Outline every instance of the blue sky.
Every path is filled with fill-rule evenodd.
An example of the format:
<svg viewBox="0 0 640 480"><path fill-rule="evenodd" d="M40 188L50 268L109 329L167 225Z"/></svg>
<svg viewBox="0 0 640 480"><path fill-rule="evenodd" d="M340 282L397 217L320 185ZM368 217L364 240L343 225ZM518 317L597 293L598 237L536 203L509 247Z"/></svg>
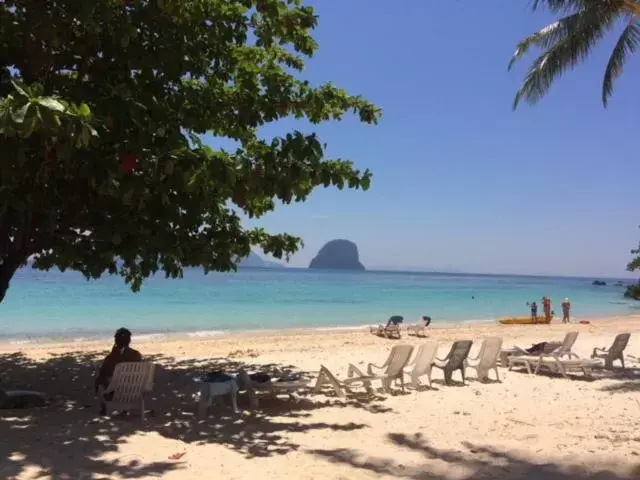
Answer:
<svg viewBox="0 0 640 480"><path fill-rule="evenodd" d="M523 105L514 113L510 105L529 63L525 61L510 73L506 67L517 41L553 20L546 12L532 14L529 1L443 1L405 0L395 3L368 0L326 1L311 1L321 18L315 36L321 48L303 75L314 83L331 81L353 94L361 94L384 109L384 116L378 127L362 126L354 119L314 127L290 120L264 129L265 135L276 135L294 128L317 132L328 145L328 155L354 160L359 168L369 168L375 173L370 191L317 190L306 203L283 207L253 223L275 232L288 232L304 237L306 247L292 258L292 266L305 266L326 241L336 238L347 238L357 243L363 263L369 268L408 268L477 272L620 276L640 235L635 205L640 167L637 156L640 97L637 93L640 62L632 57L607 110L600 102L602 74L615 37L608 38L586 64L567 74L535 108Z"/></svg>

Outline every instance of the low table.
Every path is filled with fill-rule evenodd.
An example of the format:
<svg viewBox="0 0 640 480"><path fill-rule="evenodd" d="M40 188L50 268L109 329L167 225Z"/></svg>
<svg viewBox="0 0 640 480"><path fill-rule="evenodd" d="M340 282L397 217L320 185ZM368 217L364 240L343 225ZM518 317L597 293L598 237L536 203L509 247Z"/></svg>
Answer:
<svg viewBox="0 0 640 480"><path fill-rule="evenodd" d="M238 385L234 376L229 381L215 382L207 381L200 377L196 377L194 380L198 386L198 415L203 416L213 404L215 402L215 398L227 395L231 397L231 402L234 413L238 413L237 400Z"/></svg>

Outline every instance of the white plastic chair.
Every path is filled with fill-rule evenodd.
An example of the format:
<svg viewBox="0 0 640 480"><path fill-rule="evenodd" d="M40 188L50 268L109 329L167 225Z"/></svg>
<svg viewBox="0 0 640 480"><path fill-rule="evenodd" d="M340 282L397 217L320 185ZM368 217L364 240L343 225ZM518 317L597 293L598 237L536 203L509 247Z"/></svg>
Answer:
<svg viewBox="0 0 640 480"><path fill-rule="evenodd" d="M438 341L428 341L419 346L418 351L412 363L410 363L404 368L404 373L410 376L412 387L417 389L420 383L419 378L422 376L427 376L429 387L431 387L431 374L435 357L438 349Z"/></svg>
<svg viewBox="0 0 640 480"><path fill-rule="evenodd" d="M503 341L501 338L495 337L491 337L484 340L476 357L468 357L465 361L465 369L471 368L476 370L478 380L489 380L489 371L492 370L496 373L496 380L500 380L497 366Z"/></svg>
<svg viewBox="0 0 640 480"><path fill-rule="evenodd" d="M102 393L103 401L105 402L107 410L129 410L139 408L141 413L141 419L144 420L145 411L144 394L153 391L154 373L155 364L148 362L123 362L116 365L114 373L108 386ZM113 392L113 396L107 400L105 396Z"/></svg>

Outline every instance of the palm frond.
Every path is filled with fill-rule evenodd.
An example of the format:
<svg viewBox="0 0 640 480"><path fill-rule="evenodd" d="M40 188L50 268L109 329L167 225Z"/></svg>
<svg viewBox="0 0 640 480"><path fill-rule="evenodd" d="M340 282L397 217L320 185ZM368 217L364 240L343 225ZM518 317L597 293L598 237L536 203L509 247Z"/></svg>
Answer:
<svg viewBox="0 0 640 480"><path fill-rule="evenodd" d="M510 66L524 55L531 46L536 46L542 49L543 53L535 60L529 70L521 87L514 98L513 109L516 109L522 98L531 104L535 103L547 93L553 82L557 78L567 70L572 68L585 59L596 44L613 25L619 14L619 9L610 8L609 2L605 1L598 2L591 0L590 7L563 18L539 31L521 42L510 62Z"/></svg>
<svg viewBox="0 0 640 480"><path fill-rule="evenodd" d="M518 43L515 51L508 65L508 70L511 70L515 63L523 57L529 51L531 47L536 47L545 50L569 35L578 25L582 21L581 17L582 13L575 13L546 26L537 32Z"/></svg>
<svg viewBox="0 0 640 480"><path fill-rule="evenodd" d="M640 46L640 26L631 18L630 22L620 36L614 48L607 65L604 76L602 94L602 102L606 108L608 104L608 100L612 94L615 81L622 73L628 54L634 54Z"/></svg>
<svg viewBox="0 0 640 480"><path fill-rule="evenodd" d="M545 8L553 13L569 12L573 12L593 7L593 5L598 3L605 8L614 9L625 11L634 16L640 17L640 0L532 0L532 8L534 11L541 7Z"/></svg>

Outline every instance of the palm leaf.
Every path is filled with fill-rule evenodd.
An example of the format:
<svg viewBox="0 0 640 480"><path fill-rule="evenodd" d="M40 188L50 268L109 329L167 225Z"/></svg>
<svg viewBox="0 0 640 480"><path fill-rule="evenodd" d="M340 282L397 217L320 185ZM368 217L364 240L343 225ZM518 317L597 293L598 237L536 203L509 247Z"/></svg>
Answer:
<svg viewBox="0 0 640 480"><path fill-rule="evenodd" d="M515 110L523 97L529 103L534 104L547 93L553 82L557 78L567 70L572 68L585 59L597 43L612 26L619 15L619 10L610 6L609 2L605 1L598 2L591 0L590 6L561 19L537 32L520 43L510 62L510 67L519 59L533 46L540 47L544 51L533 63L529 70L521 87L514 98L513 106ZM575 3L586 0L574 0Z"/></svg>
<svg viewBox="0 0 640 480"><path fill-rule="evenodd" d="M576 13L563 18L549 25L518 43L515 51L508 65L508 70L511 70L515 63L523 57L529 51L531 47L537 47L544 50L548 49L556 43L571 34L582 20L582 13Z"/></svg>
<svg viewBox="0 0 640 480"><path fill-rule="evenodd" d="M605 107L607 107L608 101L613 92L613 87L616 79L622 74L625 63L627 59L627 55L635 53L640 45L640 26L632 18L629 23L620 36L614 48L607 65L604 76L602 95L602 101Z"/></svg>

